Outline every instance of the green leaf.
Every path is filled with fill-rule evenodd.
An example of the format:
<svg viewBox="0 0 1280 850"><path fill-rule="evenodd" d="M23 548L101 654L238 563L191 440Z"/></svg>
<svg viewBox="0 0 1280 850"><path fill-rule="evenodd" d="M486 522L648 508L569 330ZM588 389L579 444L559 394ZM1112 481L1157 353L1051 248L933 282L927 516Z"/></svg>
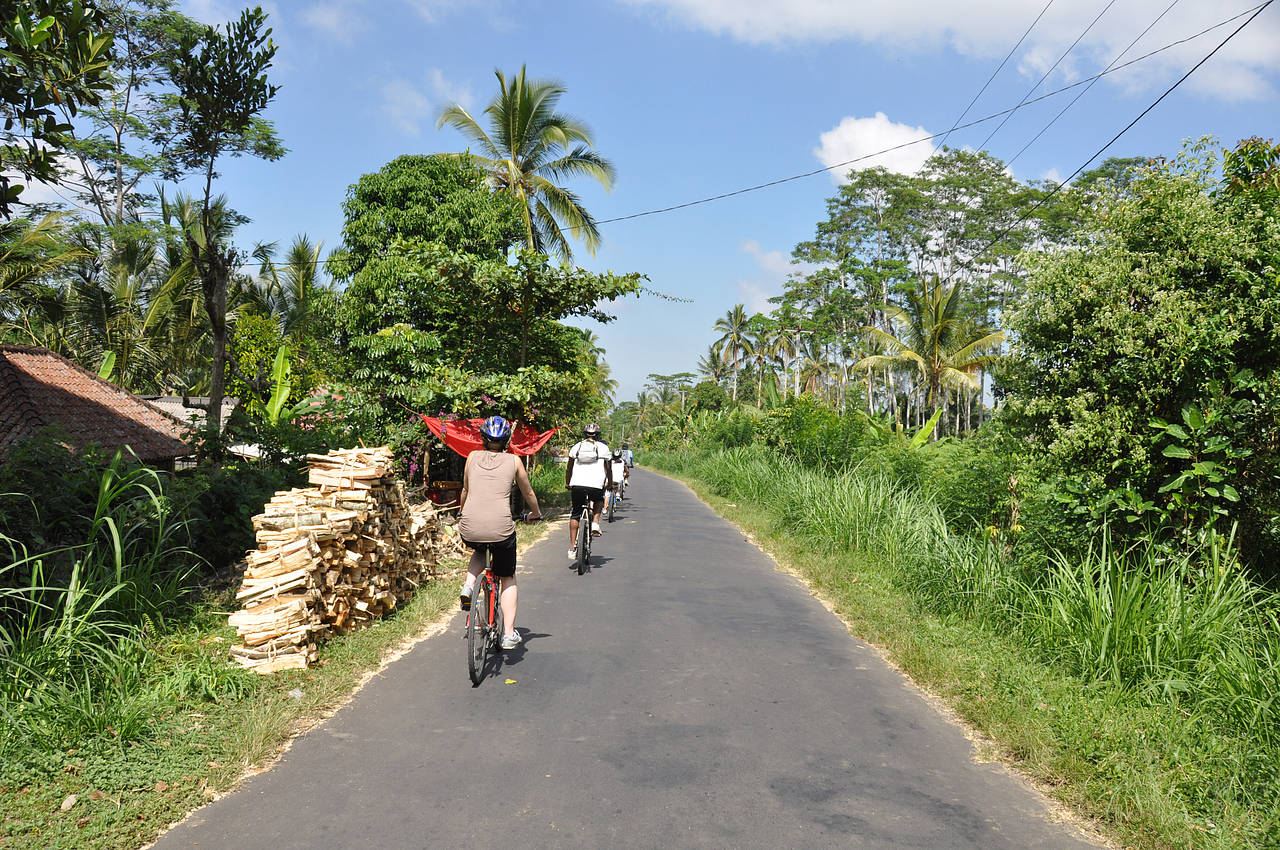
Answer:
<svg viewBox="0 0 1280 850"><path fill-rule="evenodd" d="M1223 497L1232 502L1238 502L1240 497L1237 490L1231 484L1227 484L1222 486L1222 493Z"/></svg>
<svg viewBox="0 0 1280 850"><path fill-rule="evenodd" d="M1176 444L1172 444L1165 447L1161 452L1165 457L1183 459L1191 459L1192 455L1185 447Z"/></svg>
<svg viewBox="0 0 1280 850"><path fill-rule="evenodd" d="M110 380L115 367L116 355L114 351L107 351L104 355L97 373L99 377L105 380Z"/></svg>
<svg viewBox="0 0 1280 850"><path fill-rule="evenodd" d="M1183 421L1194 430L1199 430L1203 428L1204 424L1204 420L1200 410L1194 405L1187 405L1182 410Z"/></svg>

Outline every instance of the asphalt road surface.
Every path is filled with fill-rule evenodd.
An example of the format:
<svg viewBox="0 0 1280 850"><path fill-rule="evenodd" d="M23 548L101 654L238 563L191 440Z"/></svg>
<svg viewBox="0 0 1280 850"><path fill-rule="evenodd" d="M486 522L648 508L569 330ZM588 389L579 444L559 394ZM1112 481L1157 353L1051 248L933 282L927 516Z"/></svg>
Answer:
<svg viewBox="0 0 1280 850"><path fill-rule="evenodd" d="M279 764L165 834L158 848L438 848L666 848L671 847L1064 848L1093 846L1076 827L1053 821L1045 801L997 765L974 763L970 741L791 577L676 482L636 469L630 495L593 549L593 571L580 577L570 568L564 524L521 556L518 627L526 640L477 688L468 679L461 616L375 677L341 712L298 740Z"/></svg>

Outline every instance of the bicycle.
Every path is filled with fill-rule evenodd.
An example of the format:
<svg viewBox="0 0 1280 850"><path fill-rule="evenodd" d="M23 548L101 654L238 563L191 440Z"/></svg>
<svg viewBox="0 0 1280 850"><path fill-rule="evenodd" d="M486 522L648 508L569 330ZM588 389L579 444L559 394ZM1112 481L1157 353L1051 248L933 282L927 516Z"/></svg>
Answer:
<svg viewBox="0 0 1280 850"><path fill-rule="evenodd" d="M496 655L499 650L504 627L498 589L498 583L492 571L492 552L486 552L486 568L478 578L473 594L465 625L468 645L468 664L469 674L474 686L478 686L484 678L485 668L491 654Z"/></svg>
<svg viewBox="0 0 1280 850"><path fill-rule="evenodd" d="M582 575L591 568L589 561L592 536L591 530L592 520L592 501L588 497L579 518L579 526L576 547L576 556L575 565L578 575Z"/></svg>
<svg viewBox="0 0 1280 850"><path fill-rule="evenodd" d="M607 499L605 513L607 521L611 524L614 520L614 514L617 502L621 497L620 488L607 491Z"/></svg>
<svg viewBox="0 0 1280 850"><path fill-rule="evenodd" d="M504 625L499 592L500 584L492 571L492 551L486 551L486 567L478 578L467 614L465 625L468 647L468 664L469 674L474 686L478 686L483 679L489 657L501 651L501 642L504 631ZM530 522L528 511L521 516L522 522Z"/></svg>

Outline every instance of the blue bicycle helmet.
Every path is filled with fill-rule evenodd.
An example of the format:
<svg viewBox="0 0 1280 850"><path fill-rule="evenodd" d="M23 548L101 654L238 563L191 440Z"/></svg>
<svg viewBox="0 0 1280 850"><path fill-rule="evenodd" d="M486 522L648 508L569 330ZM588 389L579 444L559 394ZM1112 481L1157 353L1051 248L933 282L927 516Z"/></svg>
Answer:
<svg viewBox="0 0 1280 850"><path fill-rule="evenodd" d="M512 432L511 425L504 417L494 415L486 419L480 429L481 434L486 441L505 444L510 439Z"/></svg>

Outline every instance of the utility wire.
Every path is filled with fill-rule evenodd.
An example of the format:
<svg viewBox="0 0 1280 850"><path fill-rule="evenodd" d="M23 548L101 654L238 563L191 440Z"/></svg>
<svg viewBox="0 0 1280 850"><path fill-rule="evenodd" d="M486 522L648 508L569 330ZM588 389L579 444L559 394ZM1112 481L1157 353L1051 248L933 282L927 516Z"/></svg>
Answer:
<svg viewBox="0 0 1280 850"><path fill-rule="evenodd" d="M597 225L612 223L660 214L717 201L825 173L940 137L944 133L934 133L870 153L842 162L740 189L669 206L597 221ZM952 129L966 129L1005 115L1022 108L1081 86L1108 74L1115 73L1165 51L1194 40L1254 12L1261 11L1273 1L1266 1L1208 27L1194 34L1175 41L1107 70L1042 95L1015 106L957 126Z"/></svg>
<svg viewBox="0 0 1280 850"><path fill-rule="evenodd" d="M1014 54L1051 6L1055 0L1049 0L1035 19L1018 40L984 84L958 117L950 129L943 136L939 146L945 145L946 139L956 128Z"/></svg>
<svg viewBox="0 0 1280 850"><path fill-rule="evenodd" d="M1102 10L1067 49L1028 91L1018 105L1022 106L1033 93L1066 58L1114 4L1117 0L1110 0ZM978 147L979 150L986 150L989 142L1005 125L1014 112L1010 112L988 135Z"/></svg>
<svg viewBox="0 0 1280 850"><path fill-rule="evenodd" d="M1035 213L1108 149L1127 132L1219 51L1275 1L1267 0L1259 6L1242 14L1253 13L1211 51L1185 73L1162 94L1074 171L1014 222L986 244L983 249L975 254L975 258L984 255L992 247ZM972 269L972 260L961 264Z"/></svg>
<svg viewBox="0 0 1280 850"><path fill-rule="evenodd" d="M1022 146L1016 154L1004 163L1009 167L1033 144L1059 120L1070 108L1090 90L1097 81L1095 78L1055 115L1038 133ZM1173 0L1170 5L1111 61L1104 71L1108 71L1144 37L1181 1Z"/></svg>
<svg viewBox="0 0 1280 850"><path fill-rule="evenodd" d="M1259 4L1209 26L1195 33L1171 42L1126 62L1114 65L1098 73L1008 108L953 127L951 131L966 129L1009 114L1017 110L1079 87L1089 85L1103 77L1120 71L1173 48L1197 39L1246 16L1251 16L1207 56L1130 124L1055 189L1054 194L1086 167L1193 72L1271 4L1275 0L1265 0ZM946 134L939 132L856 157L846 161L740 189L669 206L596 221L597 226L661 214L725 199L822 174L937 138ZM990 244L1001 238L1052 197L1052 192ZM238 268L259 268L259 264L243 264Z"/></svg>

